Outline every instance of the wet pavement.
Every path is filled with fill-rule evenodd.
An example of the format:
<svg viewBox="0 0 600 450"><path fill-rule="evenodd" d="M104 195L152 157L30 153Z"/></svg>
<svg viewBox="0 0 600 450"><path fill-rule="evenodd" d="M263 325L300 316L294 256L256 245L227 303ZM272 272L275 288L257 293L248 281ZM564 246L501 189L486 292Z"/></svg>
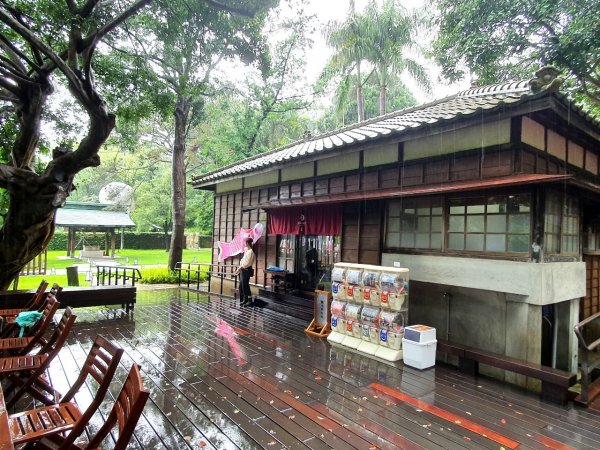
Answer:
<svg viewBox="0 0 600 450"><path fill-rule="evenodd" d="M152 393L129 449L281 449L332 449L540 448L600 448L600 414L570 405L563 407L541 401L537 395L488 378L475 379L459 373L452 367L441 365L422 371L396 363L380 361L344 348L331 346L326 340L307 336L303 331L307 324L282 314L257 308L241 308L232 299L175 289L139 290L135 311L131 317L105 308L80 308L73 333L51 368L50 379L63 393L74 380L96 335L101 334L120 345L125 352L111 389L112 394L118 392L132 362L141 363L145 384ZM77 399L86 402L95 386L86 386ZM102 423L102 414L97 414L89 427L93 430ZM109 394L100 412L105 413L110 409L112 399Z"/></svg>

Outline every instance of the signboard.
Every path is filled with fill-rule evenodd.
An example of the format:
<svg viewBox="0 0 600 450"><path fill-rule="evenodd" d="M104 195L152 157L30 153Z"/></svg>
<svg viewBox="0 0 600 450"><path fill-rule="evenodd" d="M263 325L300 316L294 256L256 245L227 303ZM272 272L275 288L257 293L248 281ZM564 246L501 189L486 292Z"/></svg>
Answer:
<svg viewBox="0 0 600 450"><path fill-rule="evenodd" d="M314 318L305 330L306 333L320 337L327 337L331 331L330 327L331 313L331 299L332 297L330 292L326 291L316 290L314 296Z"/></svg>

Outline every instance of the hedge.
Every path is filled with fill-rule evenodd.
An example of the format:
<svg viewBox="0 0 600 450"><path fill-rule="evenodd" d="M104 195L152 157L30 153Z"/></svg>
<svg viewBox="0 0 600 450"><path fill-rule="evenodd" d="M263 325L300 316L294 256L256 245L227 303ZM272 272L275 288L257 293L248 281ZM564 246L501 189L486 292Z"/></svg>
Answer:
<svg viewBox="0 0 600 450"><path fill-rule="evenodd" d="M135 233L126 231L124 238L125 245L127 249L165 249L165 238L163 233L158 232ZM105 240L105 234L100 231L95 233L76 233L76 239L77 249L81 249L80 239L84 236L86 245L97 245L104 250ZM67 250L68 233L64 232L56 232L53 237L48 246L48 250ZM120 248L120 233L116 235L117 247Z"/></svg>

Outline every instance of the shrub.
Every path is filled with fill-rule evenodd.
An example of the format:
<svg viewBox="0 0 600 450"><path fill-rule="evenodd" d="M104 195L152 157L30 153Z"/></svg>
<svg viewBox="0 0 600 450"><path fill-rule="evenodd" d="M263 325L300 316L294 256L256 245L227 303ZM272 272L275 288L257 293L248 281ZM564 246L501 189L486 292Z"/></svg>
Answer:
<svg viewBox="0 0 600 450"><path fill-rule="evenodd" d="M174 271L171 271L167 268L143 268L142 273L142 278L138 283L147 284L178 284L178 272Z"/></svg>
<svg viewBox="0 0 600 450"><path fill-rule="evenodd" d="M142 278L138 283L147 284L178 284L179 278L179 271L171 271L167 268L144 268L142 271ZM200 273L200 281L206 281L208 278L208 273Z"/></svg>

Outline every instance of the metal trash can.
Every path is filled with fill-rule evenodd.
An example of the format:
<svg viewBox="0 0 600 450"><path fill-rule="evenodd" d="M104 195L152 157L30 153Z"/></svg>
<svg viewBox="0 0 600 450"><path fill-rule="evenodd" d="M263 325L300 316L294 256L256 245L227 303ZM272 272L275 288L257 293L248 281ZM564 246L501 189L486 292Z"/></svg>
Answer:
<svg viewBox="0 0 600 450"><path fill-rule="evenodd" d="M78 271L78 267L76 266L70 266L66 268L67 276L68 286L79 286Z"/></svg>

